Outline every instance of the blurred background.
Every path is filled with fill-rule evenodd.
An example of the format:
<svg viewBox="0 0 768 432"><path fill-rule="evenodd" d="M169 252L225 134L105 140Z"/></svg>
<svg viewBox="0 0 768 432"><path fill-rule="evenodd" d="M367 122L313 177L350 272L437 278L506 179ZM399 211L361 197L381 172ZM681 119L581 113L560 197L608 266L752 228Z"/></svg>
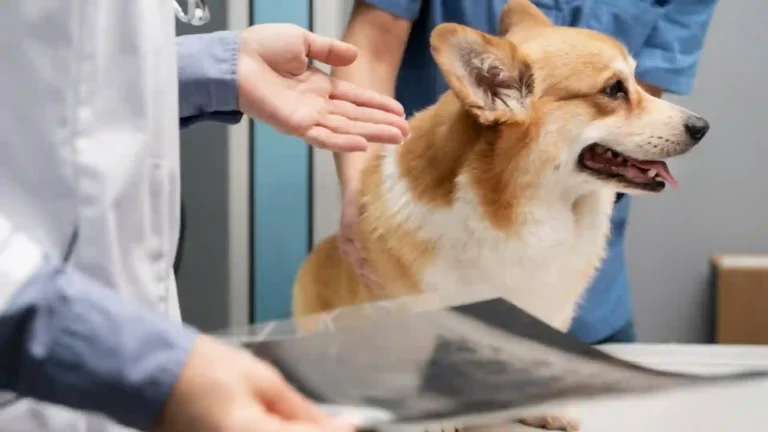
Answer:
<svg viewBox="0 0 768 432"><path fill-rule="evenodd" d="M768 28L763 22L768 13L768 2L761 0L719 1L705 44L693 94L687 97L663 96L709 119L712 129L700 148L670 166L682 186L657 196L633 199L626 244L638 336L641 342L713 342L717 290L729 289L723 283L750 294L744 305L730 312L735 320L746 308L768 316L768 269L739 286L733 279L733 269L745 268L744 261L734 263L718 273L713 270L712 255L768 253L768 121L765 108L768 90L762 79L768 69ZM184 319L207 331L288 316L292 275L311 246L336 230L340 215L340 196L331 153L314 150L294 138L286 137L261 124L245 121L234 127L205 124L182 133L182 190L187 226L178 281ZM178 24L178 34L242 28L260 22L291 22L328 36L341 37L351 10L353 0L286 0L280 1L222 0L210 2L212 21L201 28ZM768 267L764 258L745 267Z"/></svg>

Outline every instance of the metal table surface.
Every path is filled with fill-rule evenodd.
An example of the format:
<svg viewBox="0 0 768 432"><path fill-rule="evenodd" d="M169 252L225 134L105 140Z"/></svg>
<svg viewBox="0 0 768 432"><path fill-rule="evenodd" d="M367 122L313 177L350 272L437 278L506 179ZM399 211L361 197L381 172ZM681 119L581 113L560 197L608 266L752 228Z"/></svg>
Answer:
<svg viewBox="0 0 768 432"><path fill-rule="evenodd" d="M582 432L741 432L765 430L766 410L768 406L768 379L758 382L706 390L698 389L694 391L689 389L649 396L625 398L569 407L582 421ZM631 344L627 345L607 345L602 348L612 355L656 369L697 374L712 374L751 370L768 370L768 347L756 346L696 345L674 344Z"/></svg>

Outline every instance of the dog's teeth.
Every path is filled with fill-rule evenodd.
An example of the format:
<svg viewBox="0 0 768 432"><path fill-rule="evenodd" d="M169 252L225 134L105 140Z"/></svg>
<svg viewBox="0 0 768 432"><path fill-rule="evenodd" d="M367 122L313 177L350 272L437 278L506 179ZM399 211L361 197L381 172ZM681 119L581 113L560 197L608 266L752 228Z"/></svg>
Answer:
<svg viewBox="0 0 768 432"><path fill-rule="evenodd" d="M657 176L657 171L653 169L651 169L646 173L648 177L652 178L656 178Z"/></svg>
<svg viewBox="0 0 768 432"><path fill-rule="evenodd" d="M605 153L607 149L604 147L598 146L595 150L598 154L602 154Z"/></svg>
<svg viewBox="0 0 768 432"><path fill-rule="evenodd" d="M612 150L606 149L605 154L609 157L613 157L613 153L610 151Z"/></svg>
<svg viewBox="0 0 768 432"><path fill-rule="evenodd" d="M659 181L663 181L663 179L659 176L658 175L654 177L654 180Z"/></svg>
<svg viewBox="0 0 768 432"><path fill-rule="evenodd" d="M617 161L622 162L626 159L623 156L619 155L617 155L616 158Z"/></svg>

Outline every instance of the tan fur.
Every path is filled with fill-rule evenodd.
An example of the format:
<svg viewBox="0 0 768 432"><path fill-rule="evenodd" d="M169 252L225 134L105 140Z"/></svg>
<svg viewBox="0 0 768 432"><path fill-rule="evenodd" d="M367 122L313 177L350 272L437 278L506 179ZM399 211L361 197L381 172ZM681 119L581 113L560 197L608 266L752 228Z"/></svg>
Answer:
<svg viewBox="0 0 768 432"><path fill-rule="evenodd" d="M410 118L411 136L397 149L378 147L371 151L362 178L359 243L382 286L367 287L340 254L333 236L316 246L298 272L293 294L293 313L297 318L334 309L442 288L439 269L455 272L457 289L502 283L489 288L560 330L567 331L582 296L604 256L610 228L610 215L616 191L638 193L615 182L597 179L575 169L577 155L593 138L637 159L661 159L686 152L694 145L685 140L681 122L692 113L647 94L633 78L634 62L619 41L586 29L555 27L527 0L510 0L501 17L502 36L492 36L455 24L441 24L431 35L432 54L451 88L435 104ZM481 268L486 262L460 253L458 244L470 248L497 247L511 259L490 270ZM607 99L601 91L617 79L623 79L629 92L626 100ZM546 422L556 429L574 429L575 423L553 417ZM429 214L436 216L432 227Z"/></svg>

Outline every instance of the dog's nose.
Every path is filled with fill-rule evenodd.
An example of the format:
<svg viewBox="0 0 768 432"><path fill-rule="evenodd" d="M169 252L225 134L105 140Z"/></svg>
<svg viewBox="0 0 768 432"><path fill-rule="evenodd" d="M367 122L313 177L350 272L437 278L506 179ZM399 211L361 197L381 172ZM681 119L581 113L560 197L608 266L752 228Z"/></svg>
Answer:
<svg viewBox="0 0 768 432"><path fill-rule="evenodd" d="M708 122L704 118L697 116L689 116L686 120L684 127L686 132L690 139L697 143L706 135L710 127Z"/></svg>

